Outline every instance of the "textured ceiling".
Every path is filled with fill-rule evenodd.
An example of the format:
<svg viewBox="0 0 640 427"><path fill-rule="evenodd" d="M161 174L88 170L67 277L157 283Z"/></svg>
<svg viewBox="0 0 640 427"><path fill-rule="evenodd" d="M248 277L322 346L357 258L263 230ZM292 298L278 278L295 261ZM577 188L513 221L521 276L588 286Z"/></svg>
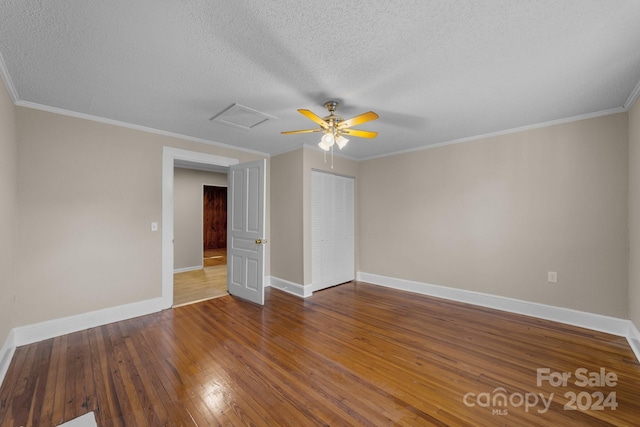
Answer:
<svg viewBox="0 0 640 427"><path fill-rule="evenodd" d="M295 110L303 107L325 117L324 101L335 98L343 102L337 113L347 118L373 109L381 118L357 128L380 132L375 140L352 138L342 154L360 159L567 118L626 108L640 80L640 0L462 1L397 1L371 0L304 2L297 0L264 1L92 0L0 0L0 52L20 105L38 104L272 154L317 142L318 134L283 136L280 131L315 128L314 124ZM246 130L209 120L236 102L276 118Z"/></svg>

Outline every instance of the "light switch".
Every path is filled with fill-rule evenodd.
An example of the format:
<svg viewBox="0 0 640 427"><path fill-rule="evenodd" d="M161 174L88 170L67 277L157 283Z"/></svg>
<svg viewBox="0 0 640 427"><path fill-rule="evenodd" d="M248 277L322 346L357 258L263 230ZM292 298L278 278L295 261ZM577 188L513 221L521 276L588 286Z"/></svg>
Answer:
<svg viewBox="0 0 640 427"><path fill-rule="evenodd" d="M158 231L158 223L156 222L152 222L151 225L151 231L154 232Z"/></svg>

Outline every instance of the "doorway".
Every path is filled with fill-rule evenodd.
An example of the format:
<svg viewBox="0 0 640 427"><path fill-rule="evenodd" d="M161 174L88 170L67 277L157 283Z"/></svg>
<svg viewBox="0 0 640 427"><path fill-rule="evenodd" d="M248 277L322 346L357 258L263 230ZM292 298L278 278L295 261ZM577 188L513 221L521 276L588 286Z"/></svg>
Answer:
<svg viewBox="0 0 640 427"><path fill-rule="evenodd" d="M234 200L249 208L241 215L237 212L239 218L247 214L261 226L254 231L261 234L261 239L251 236L255 241L257 249L252 247L251 253L258 253L257 258L244 257L239 254L230 254L229 259L245 260L245 264L250 264L255 267L251 276L241 277L229 277L228 281L248 289L259 290L263 299L264 268L265 250L263 245L258 242L266 243L263 229L265 212L266 176L266 159L255 162L250 162L239 165L238 159L164 146L163 150L162 163L162 286L161 297L153 303L155 309L164 309L173 307L174 255L174 207L178 204L174 203L174 170L176 165L199 165L223 170L228 173L230 189L234 189ZM244 191L245 187L237 185L241 174L247 177L248 191ZM238 203L232 202L229 206L232 212L230 218L234 218L233 207ZM247 196L244 201L237 197ZM236 295L235 287L231 295ZM228 232L233 232L233 225ZM233 236L229 236L229 240L233 240ZM228 269L233 268L229 264Z"/></svg>
<svg viewBox="0 0 640 427"><path fill-rule="evenodd" d="M227 190L227 175L226 171L208 169L200 165L187 165L177 164L174 171L174 257L173 302L174 307L203 301L228 294L227 289L226 254Z"/></svg>
<svg viewBox="0 0 640 427"><path fill-rule="evenodd" d="M215 296L227 294L227 273L226 269L227 261L227 187L205 185L203 187L203 210L202 214L203 218L202 224L203 242L203 269L212 274L211 283Z"/></svg>
<svg viewBox="0 0 640 427"><path fill-rule="evenodd" d="M227 237L227 187L215 186L203 184L203 240L204 266L211 265L219 265L219 262L226 257Z"/></svg>
<svg viewBox="0 0 640 427"><path fill-rule="evenodd" d="M239 164L236 159L170 147L163 147L162 188L162 291L159 303L161 308L169 308L173 306L174 294L174 274L175 270L174 259L175 233L174 210L181 205L175 202L174 185L174 176L175 168L184 166L213 169L222 172L227 173L231 165ZM197 222L200 230L198 240L201 243L202 234L200 226L201 220ZM199 250L202 257L202 245Z"/></svg>

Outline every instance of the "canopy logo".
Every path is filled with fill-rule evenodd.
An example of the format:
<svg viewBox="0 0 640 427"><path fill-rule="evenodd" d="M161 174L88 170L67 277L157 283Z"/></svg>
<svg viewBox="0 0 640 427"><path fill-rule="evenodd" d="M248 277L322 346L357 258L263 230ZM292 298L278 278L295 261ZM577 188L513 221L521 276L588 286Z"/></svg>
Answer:
<svg viewBox="0 0 640 427"><path fill-rule="evenodd" d="M524 407L525 412L535 409L538 413L543 414L547 412L556 394L552 393L548 394L540 392L510 393L503 387L499 387L490 392L473 393L469 392L464 395L463 402L467 407L476 407L489 408L493 415L508 415L509 408L517 408ZM549 368L538 368L536 376L536 386L541 387L546 384L554 388L571 386L581 388L592 388L617 387L618 375L601 367L598 371L590 371L586 368L579 368L572 372L553 371ZM563 395L567 402L564 406L564 410L596 411L609 409L616 410L617 406L616 391L606 393L600 390L592 391L580 391L568 390Z"/></svg>
<svg viewBox="0 0 640 427"><path fill-rule="evenodd" d="M492 415L508 415L508 407L519 407L524 406L526 412L542 403L542 407L537 409L538 413L547 413L553 399L554 393L551 393L547 399L543 393L534 393L532 392L507 394L506 389L499 387L490 392L485 392L477 394L470 392L465 394L463 401L466 406L471 407L478 406L492 409Z"/></svg>

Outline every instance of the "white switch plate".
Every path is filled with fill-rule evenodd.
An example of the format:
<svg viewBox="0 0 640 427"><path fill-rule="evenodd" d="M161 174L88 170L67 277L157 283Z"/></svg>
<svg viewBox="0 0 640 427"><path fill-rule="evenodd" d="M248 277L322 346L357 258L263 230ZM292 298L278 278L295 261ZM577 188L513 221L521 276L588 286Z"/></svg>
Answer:
<svg viewBox="0 0 640 427"><path fill-rule="evenodd" d="M154 231L158 231L158 223L156 222L152 222L151 225L151 231L156 232Z"/></svg>
<svg viewBox="0 0 640 427"><path fill-rule="evenodd" d="M558 279L557 278L557 272L548 271L548 282L551 283L557 283Z"/></svg>

